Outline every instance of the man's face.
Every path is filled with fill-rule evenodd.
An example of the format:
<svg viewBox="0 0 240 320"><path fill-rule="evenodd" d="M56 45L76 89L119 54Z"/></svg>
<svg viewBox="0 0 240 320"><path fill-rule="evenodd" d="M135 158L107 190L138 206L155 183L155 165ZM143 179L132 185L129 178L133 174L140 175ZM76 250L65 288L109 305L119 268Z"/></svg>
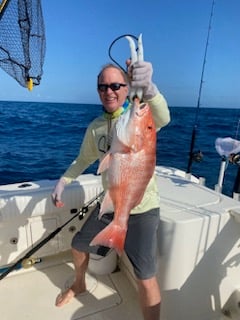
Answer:
<svg viewBox="0 0 240 320"><path fill-rule="evenodd" d="M107 112L112 113L115 111L124 104L125 101L128 93L128 88L125 80L123 76L120 71L119 69L109 67L104 70L100 76L99 80L98 81L98 85L107 85L115 84L111 88L106 86L102 86L102 91L100 90L101 86L98 89L99 96L102 103L104 107ZM122 84L127 86L120 86L120 87L116 84ZM119 87L119 89L117 90L113 90L117 88Z"/></svg>

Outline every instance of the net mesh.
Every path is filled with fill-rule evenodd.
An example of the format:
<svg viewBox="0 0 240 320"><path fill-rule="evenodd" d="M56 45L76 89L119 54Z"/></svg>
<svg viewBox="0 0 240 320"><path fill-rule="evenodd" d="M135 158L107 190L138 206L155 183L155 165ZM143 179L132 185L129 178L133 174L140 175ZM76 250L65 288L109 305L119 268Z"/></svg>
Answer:
<svg viewBox="0 0 240 320"><path fill-rule="evenodd" d="M46 44L45 43L45 31L40 0L0 0L0 67L16 80L24 87L28 87L27 83L31 77L34 85L39 85L40 83L43 72L42 68L44 60Z"/></svg>

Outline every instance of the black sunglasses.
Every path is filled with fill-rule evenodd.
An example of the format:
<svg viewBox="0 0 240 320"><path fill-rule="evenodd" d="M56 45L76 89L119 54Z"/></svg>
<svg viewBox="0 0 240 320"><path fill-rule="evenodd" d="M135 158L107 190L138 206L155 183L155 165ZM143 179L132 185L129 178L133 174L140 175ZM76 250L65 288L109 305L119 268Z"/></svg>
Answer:
<svg viewBox="0 0 240 320"><path fill-rule="evenodd" d="M112 84L107 85L109 84L98 84L98 90L102 92L106 92L108 89L109 87L112 91L116 91L118 90L122 87L126 87L127 86L126 84L118 83L110 83Z"/></svg>

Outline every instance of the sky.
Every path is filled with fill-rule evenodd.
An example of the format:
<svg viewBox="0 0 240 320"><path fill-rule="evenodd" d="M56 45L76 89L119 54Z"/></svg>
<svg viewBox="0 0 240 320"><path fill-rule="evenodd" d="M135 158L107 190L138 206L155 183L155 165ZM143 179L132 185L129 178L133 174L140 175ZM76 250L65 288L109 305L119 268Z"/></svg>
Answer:
<svg viewBox="0 0 240 320"><path fill-rule="evenodd" d="M169 106L196 106L197 104L210 16L212 4L212 0L162 0L120 1L98 0L85 1L75 0L68 1L60 0L41 0L44 19L46 36L46 50L41 83L30 92L21 86L0 68L0 100L19 101L86 103L100 103L96 89L96 77L102 66L110 61L108 54L109 47L113 40L124 34L131 34L138 36L142 32L144 49L144 59L151 62L153 66L153 80L168 101ZM214 10L205 66L201 98L201 107L213 107L236 108L240 107L240 0L215 0ZM123 38L115 44L112 50L112 55L124 67L125 61L131 55L127 40Z"/></svg>

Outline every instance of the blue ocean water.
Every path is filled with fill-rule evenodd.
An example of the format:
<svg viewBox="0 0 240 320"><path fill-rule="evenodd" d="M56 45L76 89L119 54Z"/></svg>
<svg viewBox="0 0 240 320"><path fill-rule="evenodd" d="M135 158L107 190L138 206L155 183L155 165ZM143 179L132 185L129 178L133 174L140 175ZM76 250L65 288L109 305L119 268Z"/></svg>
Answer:
<svg viewBox="0 0 240 320"><path fill-rule="evenodd" d="M6 102L0 102L0 185L13 183L46 179L58 179L78 154L85 130L90 122L103 111L100 105L56 103L21 102ZM171 117L171 123L158 133L157 152L157 164L176 167L183 170L187 170L192 131L195 124L196 130L195 150L201 150L204 156L200 163L193 163L191 172L197 176L202 176L206 178L206 185L212 188L217 182L221 162L221 158L215 150L215 138L229 136L238 140L238 128L240 113L239 109L226 109L200 108L198 114L196 122L196 108L186 107L170 107ZM237 165L229 164L225 173L223 193L231 194L233 186L238 169ZM96 173L97 163L86 171Z"/></svg>

